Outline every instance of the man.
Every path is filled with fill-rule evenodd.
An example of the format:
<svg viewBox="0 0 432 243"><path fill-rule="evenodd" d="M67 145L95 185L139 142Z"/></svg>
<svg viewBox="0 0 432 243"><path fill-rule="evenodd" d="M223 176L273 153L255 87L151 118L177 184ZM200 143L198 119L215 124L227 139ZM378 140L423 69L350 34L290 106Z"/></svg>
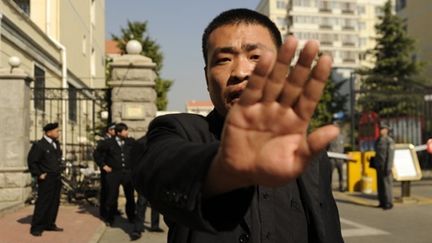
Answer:
<svg viewBox="0 0 432 243"><path fill-rule="evenodd" d="M130 152L135 143L134 139L128 137L128 126L124 123L119 123L115 125L115 130L116 136L108 139L101 143L99 149L96 150L94 156L96 162L102 169L106 173L104 182L107 188L106 200L105 205L106 215L105 219L107 226L112 226L116 212L120 185L122 185L126 200L125 210L129 221L134 223L135 213L134 188L133 189L131 174L132 173L131 169Z"/></svg>
<svg viewBox="0 0 432 243"><path fill-rule="evenodd" d="M101 152L97 152L101 149L102 146L103 148L102 143L110 138L115 136L115 123L111 123L104 129L105 133L102 140L98 141L98 143L93 155L94 158L96 163L99 167L101 172L100 181L101 189L100 187L99 206L99 215L102 220L105 220L107 214L106 211L106 207L105 202L106 204L107 185L105 183L105 179L106 171L102 169L101 165L97 163L96 159L95 158L95 154ZM115 206L116 210L119 207Z"/></svg>
<svg viewBox="0 0 432 243"><path fill-rule="evenodd" d="M57 216L60 202L61 182L61 164L62 152L58 140L60 133L58 123L48 123L43 127L44 137L32 145L28 155L28 165L31 175L37 178L38 188L38 195L35 206L31 226L30 233L34 236L41 236L44 231L63 231L63 229L57 226L55 223Z"/></svg>
<svg viewBox="0 0 432 243"><path fill-rule="evenodd" d="M344 161L341 159L331 158L332 176L333 178L333 173L335 169L336 169L338 176L338 188L340 192L346 191L345 190L343 183L343 169ZM339 134L336 139L331 142L329 150L332 152L340 153L344 153L344 143L342 134Z"/></svg>
<svg viewBox="0 0 432 243"><path fill-rule="evenodd" d="M142 232L144 232L144 223L145 219L146 209L148 205L148 200L140 193L138 193L138 198L136 204L136 218L133 231L130 233L131 240L136 240L142 237ZM151 208L151 219L149 232L165 232L160 228L159 223L159 212L152 207Z"/></svg>
<svg viewBox="0 0 432 243"><path fill-rule="evenodd" d="M378 207L380 207L386 210L393 208L393 199L392 195L393 179L392 175L393 159L393 154L394 140L389 136L390 128L388 124L382 123L384 124L380 124L380 135L376 142L375 147L376 151L375 158L377 174L378 193L379 205Z"/></svg>
<svg viewBox="0 0 432 243"><path fill-rule="evenodd" d="M209 93L215 108L207 117L189 114L177 114L158 117L149 126L146 149L135 175L136 186L163 215L169 227L168 242L333 242L342 242L338 212L330 187L330 165L324 149L338 134L338 128L332 125L320 128L307 135L307 128L331 69L331 58L325 54L316 59L319 50L317 42L311 41L306 44L294 68L289 72L291 61L295 54L297 43L295 38L289 36L282 46L278 28L269 18L251 10L243 9L233 9L222 13L209 24L203 34L203 54L206 65L204 69ZM315 60L317 65L310 69Z"/></svg>

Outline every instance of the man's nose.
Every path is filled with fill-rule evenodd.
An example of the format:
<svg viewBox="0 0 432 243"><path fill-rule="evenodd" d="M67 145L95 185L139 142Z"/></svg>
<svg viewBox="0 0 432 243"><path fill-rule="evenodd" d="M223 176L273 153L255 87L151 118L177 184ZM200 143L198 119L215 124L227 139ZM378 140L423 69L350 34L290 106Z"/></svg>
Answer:
<svg viewBox="0 0 432 243"><path fill-rule="evenodd" d="M231 75L231 79L235 80L237 82L241 82L247 80L255 67L255 63L247 58L243 57L239 57L235 62L232 71Z"/></svg>

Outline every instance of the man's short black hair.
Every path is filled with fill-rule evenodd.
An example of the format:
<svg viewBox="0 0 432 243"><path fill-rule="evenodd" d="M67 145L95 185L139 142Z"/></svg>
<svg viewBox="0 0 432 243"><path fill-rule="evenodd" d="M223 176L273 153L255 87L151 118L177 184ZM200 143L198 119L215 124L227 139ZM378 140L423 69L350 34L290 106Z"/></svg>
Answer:
<svg viewBox="0 0 432 243"><path fill-rule="evenodd" d="M124 123L117 123L115 126L115 132L118 133L122 132L124 130L128 130L128 126Z"/></svg>
<svg viewBox="0 0 432 243"><path fill-rule="evenodd" d="M216 29L222 26L228 25L239 24L243 23L246 24L255 24L260 25L264 27L269 31L276 46L276 47L280 47L282 45L282 41L281 34L275 23L271 21L268 17L258 12L248 9L241 8L237 9L233 9L223 12L213 19L209 24L204 31L202 38L202 50L205 63L207 66L207 60L208 40L211 33Z"/></svg>

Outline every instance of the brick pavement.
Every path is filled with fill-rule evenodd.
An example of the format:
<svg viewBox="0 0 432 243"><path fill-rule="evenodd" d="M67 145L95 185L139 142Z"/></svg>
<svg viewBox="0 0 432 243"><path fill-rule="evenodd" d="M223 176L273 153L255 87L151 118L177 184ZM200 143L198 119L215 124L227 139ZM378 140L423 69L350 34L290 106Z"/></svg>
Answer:
<svg viewBox="0 0 432 243"><path fill-rule="evenodd" d="M65 205L61 205L56 223L60 227L64 228L64 232L52 232L44 231L41 237L34 237L29 232L34 206L26 206L15 211L6 213L0 218L0 243L25 243L29 242L36 243L40 242L47 243L69 243L98 242L100 238L105 230L105 224L99 220L97 215L98 211L97 208L88 206Z"/></svg>

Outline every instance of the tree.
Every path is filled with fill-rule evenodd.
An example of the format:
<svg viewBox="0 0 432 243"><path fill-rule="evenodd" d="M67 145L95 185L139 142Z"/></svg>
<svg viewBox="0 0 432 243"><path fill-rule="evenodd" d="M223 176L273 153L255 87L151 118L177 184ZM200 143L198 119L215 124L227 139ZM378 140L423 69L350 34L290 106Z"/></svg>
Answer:
<svg viewBox="0 0 432 243"><path fill-rule="evenodd" d="M374 111L381 115L399 115L404 114L411 109L414 102L411 102L403 95L406 90L413 87L418 81L418 75L421 70L422 64L417 61L413 58L413 53L415 49L415 43L413 39L409 38L404 28L403 20L392 12L392 4L388 0L383 7L383 16L379 16L380 22L375 27L378 36L376 45L374 49L369 50L367 54L372 55L375 62L374 67L359 70L358 73L363 76L361 83L361 89L368 92L359 97L359 103L362 107L364 111Z"/></svg>
<svg viewBox="0 0 432 243"><path fill-rule="evenodd" d="M349 95L343 95L340 93L340 89L346 81L335 82L331 75L327 82L319 103L311 120L310 127L312 129L331 123L333 119L333 114L340 112L346 113L346 109L345 106Z"/></svg>
<svg viewBox="0 0 432 243"><path fill-rule="evenodd" d="M163 55L158 44L148 36L147 31L147 21L142 22L136 21L132 22L128 20L126 28L121 28L121 36L111 35L112 39L117 42L117 45L125 54L126 50L126 45L128 41L133 39L139 41L142 45L142 54L152 59L152 61L156 64L155 71L157 75L155 82L155 88L157 95L156 105L158 110L166 110L168 102L167 95L173 82L172 80L164 79L160 77L160 71L163 65Z"/></svg>

